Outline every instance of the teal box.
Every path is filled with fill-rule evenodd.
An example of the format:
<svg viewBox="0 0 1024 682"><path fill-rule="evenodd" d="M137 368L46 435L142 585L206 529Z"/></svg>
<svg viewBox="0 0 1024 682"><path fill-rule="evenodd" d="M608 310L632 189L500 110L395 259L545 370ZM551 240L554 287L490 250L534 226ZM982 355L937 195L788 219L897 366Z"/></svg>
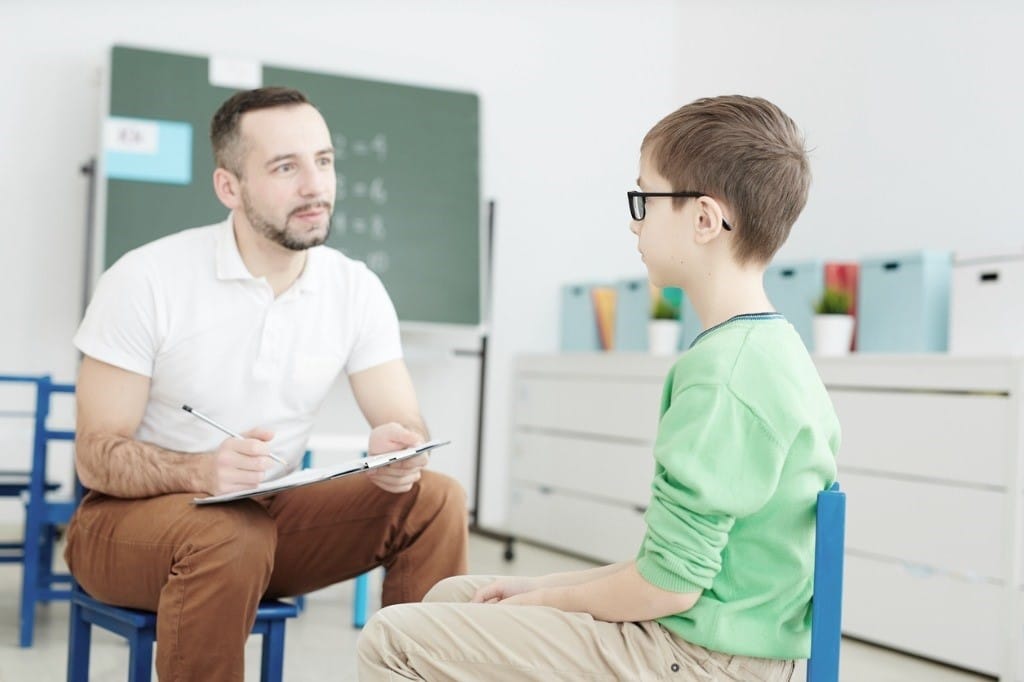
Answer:
<svg viewBox="0 0 1024 682"><path fill-rule="evenodd" d="M776 310L784 316L794 327L808 349L813 348L813 326L814 306L823 293L825 285L824 265L821 261L813 260L799 263L787 263L774 264L767 268L764 278L765 291Z"/></svg>
<svg viewBox="0 0 1024 682"><path fill-rule="evenodd" d="M950 252L934 251L921 251L909 253L871 258L862 261L860 268L858 299L857 347L859 352L942 352L947 350L952 256Z"/></svg>
<svg viewBox="0 0 1024 682"><path fill-rule="evenodd" d="M592 284L571 284L562 286L561 299L561 320L560 343L562 352L595 352L601 349L593 301L591 295Z"/></svg>
<svg viewBox="0 0 1024 682"><path fill-rule="evenodd" d="M684 295L681 316L680 350L687 350L703 330L700 320L688 296Z"/></svg>
<svg viewBox="0 0 1024 682"><path fill-rule="evenodd" d="M646 278L622 280L615 284L616 296L614 349L624 351L648 351L648 323L650 316L652 303L650 285Z"/></svg>

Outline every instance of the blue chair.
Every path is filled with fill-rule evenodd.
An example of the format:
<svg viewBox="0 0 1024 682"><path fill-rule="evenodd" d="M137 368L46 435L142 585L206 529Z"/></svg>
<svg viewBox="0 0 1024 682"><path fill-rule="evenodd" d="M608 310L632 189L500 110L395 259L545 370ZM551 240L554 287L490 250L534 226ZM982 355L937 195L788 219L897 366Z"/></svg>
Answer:
<svg viewBox="0 0 1024 682"><path fill-rule="evenodd" d="M368 573L364 573L355 578L354 589L353 620L353 627L357 629L363 628L368 618ZM302 462L302 468L309 468L312 463L312 450L306 450ZM305 608L305 597L301 595L295 598L295 603L300 612Z"/></svg>
<svg viewBox="0 0 1024 682"><path fill-rule="evenodd" d="M75 385L54 383L49 375L35 376L0 375L0 381L36 384L36 398L31 467L24 485L14 476L9 477L3 492L12 493L17 490L25 503L25 529L22 543L5 543L3 562L20 562L24 565L19 616L19 643L21 647L31 647L33 640L36 604L69 598L71 577L67 574L53 572L53 549L60 527L68 523L76 505L72 498L56 499L46 493L53 491L58 485L46 481L46 468L49 443L57 441L74 441L74 431L49 428L48 422L51 406L51 399L54 394L74 394Z"/></svg>
<svg viewBox="0 0 1024 682"><path fill-rule="evenodd" d="M129 645L128 682L146 682L151 679L153 645L156 640L156 614L148 611L113 606L95 600L75 585L71 597L67 682L88 682L92 625L96 625L126 638ZM281 682L283 675L285 621L298 615L298 609L294 604L273 600L265 600L260 603L252 632L263 636L262 647L261 682Z"/></svg>
<svg viewBox="0 0 1024 682"><path fill-rule="evenodd" d="M807 665L807 682L838 682L839 670L845 526L846 494L840 491L838 483L834 483L830 489L819 492L817 496L815 561L813 583L811 640L811 655Z"/></svg>

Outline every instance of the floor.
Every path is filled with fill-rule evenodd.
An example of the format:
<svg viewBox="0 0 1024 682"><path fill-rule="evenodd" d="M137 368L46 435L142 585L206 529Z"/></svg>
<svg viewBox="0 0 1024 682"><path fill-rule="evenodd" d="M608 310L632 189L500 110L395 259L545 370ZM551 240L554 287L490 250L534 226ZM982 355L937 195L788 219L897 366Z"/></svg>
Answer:
<svg viewBox="0 0 1024 682"><path fill-rule="evenodd" d="M305 612L287 625L285 679L289 682L350 682L355 680L354 648L358 632L351 627L353 590L350 582L309 595ZM55 603L38 608L34 648L22 649L17 646L16 617L21 570L15 565L0 565L0 682L55 682L66 678L67 603ZM845 682L968 682L988 679L853 641L844 640L841 656L841 679ZM470 544L470 568L474 573L538 574L589 567L587 563L522 543L517 544L515 561L507 563L502 559L503 544L474 534ZM126 679L128 651L122 640L100 629L94 629L90 680L97 682L121 682ZM246 649L248 679L258 680L259 637L252 637ZM371 594L379 594L379 574L377 570L371 583ZM799 670L796 679L803 681L803 671Z"/></svg>

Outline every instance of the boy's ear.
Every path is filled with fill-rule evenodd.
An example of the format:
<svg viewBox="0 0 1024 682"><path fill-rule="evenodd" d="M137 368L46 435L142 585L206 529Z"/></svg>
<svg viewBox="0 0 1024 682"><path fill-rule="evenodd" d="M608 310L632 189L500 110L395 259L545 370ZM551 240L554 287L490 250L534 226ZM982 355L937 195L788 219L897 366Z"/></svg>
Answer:
<svg viewBox="0 0 1024 682"><path fill-rule="evenodd" d="M696 210L694 214L694 228L695 239L698 244L707 244L720 235L723 231L722 225L724 218L724 214L720 205L715 199L707 196L701 196L696 199Z"/></svg>
<svg viewBox="0 0 1024 682"><path fill-rule="evenodd" d="M217 197L225 207L234 210L242 205L240 182L237 176L223 167L219 167L214 170L213 177L213 186Z"/></svg>

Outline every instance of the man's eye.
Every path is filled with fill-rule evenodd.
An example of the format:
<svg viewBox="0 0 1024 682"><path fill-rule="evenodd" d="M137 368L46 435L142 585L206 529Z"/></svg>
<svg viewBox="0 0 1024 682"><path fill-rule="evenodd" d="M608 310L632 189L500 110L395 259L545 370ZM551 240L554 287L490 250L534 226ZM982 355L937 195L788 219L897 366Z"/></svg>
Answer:
<svg viewBox="0 0 1024 682"><path fill-rule="evenodd" d="M285 173L289 172L294 169L294 164L284 164L275 168L275 173Z"/></svg>
<svg viewBox="0 0 1024 682"><path fill-rule="evenodd" d="M323 167L328 167L333 166L334 160L330 157L322 157L318 159L319 164Z"/></svg>

